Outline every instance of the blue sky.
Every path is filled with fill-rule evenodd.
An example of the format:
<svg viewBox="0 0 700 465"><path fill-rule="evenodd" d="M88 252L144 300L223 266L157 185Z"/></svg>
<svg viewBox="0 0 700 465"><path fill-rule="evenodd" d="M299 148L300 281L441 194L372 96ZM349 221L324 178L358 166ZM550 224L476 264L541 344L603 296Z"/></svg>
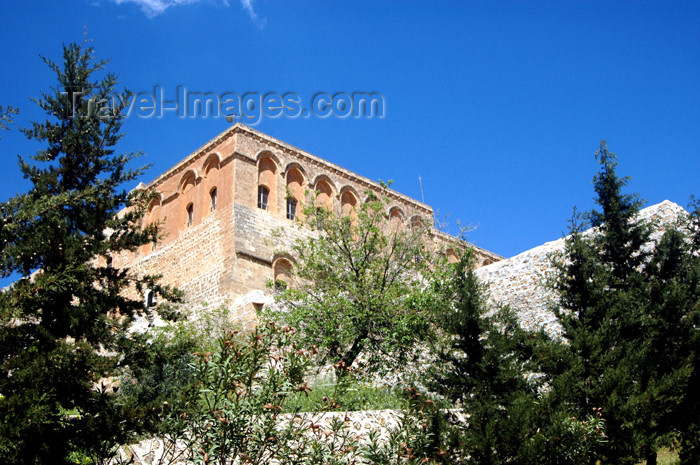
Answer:
<svg viewBox="0 0 700 465"><path fill-rule="evenodd" d="M667 199L686 205L690 195L700 192L700 2L574 2L416 1L170 0L64 0L59 2L2 0L0 7L3 72L0 76L0 104L19 106L18 126L26 126L30 120L45 118L29 99L47 91L55 80L38 55L60 59L61 43L81 41L86 26L98 57L111 58L110 68L131 91L153 93L156 85L171 99L180 85L198 93L295 92L305 104L318 92L379 92L386 102L384 118L264 118L253 127L371 179L394 179L394 189L421 200L420 175L425 198L457 232L457 221L479 227L467 237L477 245L508 257L563 235L573 208L590 209L594 193L590 182L598 167L593 155L602 138L620 159L619 173L633 178L628 188L651 204ZM160 118L128 117L121 151L143 150L143 162L154 165L141 180L148 182L230 125L222 118L179 118L173 113ZM40 147L14 129L0 134L3 173L0 200L28 189L17 168L16 154L30 155Z"/></svg>

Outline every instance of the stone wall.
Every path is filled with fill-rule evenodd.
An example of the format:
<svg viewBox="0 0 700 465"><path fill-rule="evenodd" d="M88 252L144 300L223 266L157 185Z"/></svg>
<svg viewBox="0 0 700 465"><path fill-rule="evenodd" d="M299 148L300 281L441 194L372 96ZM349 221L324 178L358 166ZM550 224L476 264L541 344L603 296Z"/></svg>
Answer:
<svg viewBox="0 0 700 465"><path fill-rule="evenodd" d="M544 328L551 336L560 334L561 328L551 308L557 304L556 297L547 284L555 271L551 261L553 256L561 255L564 249L565 237L543 244L513 257L476 269L476 275L488 285L489 297L491 305L500 304L508 305L515 310L524 328L529 329ZM652 236L653 241L659 240L666 226L675 223L685 210L676 204L667 200L644 209L640 213L640 217L645 220L654 221L657 225ZM588 230L583 234L592 234L594 230ZM652 247L653 243L646 246Z"/></svg>
<svg viewBox="0 0 700 465"><path fill-rule="evenodd" d="M379 441L387 441L391 432L399 426L402 413L396 410L368 410L366 411L314 413L301 414L297 417L298 421L312 422L320 428L320 432L330 432L330 426L334 421L341 420L344 426L344 432L358 440L359 444L367 444L369 432L376 432ZM164 465L171 463L166 458L172 455L172 444L160 438L151 438L130 446L123 447L120 451L119 458L134 465ZM466 423L468 417L459 410L448 410L451 420ZM184 458L173 462L179 464L185 463ZM180 453L183 449L181 444L176 454ZM281 421L288 421L289 415Z"/></svg>

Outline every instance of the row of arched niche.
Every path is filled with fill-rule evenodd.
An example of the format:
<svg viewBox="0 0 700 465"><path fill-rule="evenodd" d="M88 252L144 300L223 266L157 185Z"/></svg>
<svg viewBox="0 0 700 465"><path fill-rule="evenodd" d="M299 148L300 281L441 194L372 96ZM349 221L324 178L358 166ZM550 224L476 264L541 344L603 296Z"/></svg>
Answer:
<svg viewBox="0 0 700 465"><path fill-rule="evenodd" d="M282 170L282 165L274 154L267 152L261 152L257 158L257 208L269 210L273 215L284 216L292 220L294 215L290 215L290 201L299 206L303 205L307 200L305 196L308 191L315 191L315 207L323 208L349 216L353 215L362 198L355 188L349 185L345 185L339 188L326 174L319 174L312 181L302 165L297 162L290 162ZM388 213L392 225L404 225L409 224L413 227L424 225L419 215L414 215L409 220L403 210L397 206L391 206ZM368 201L368 196L364 195L364 201Z"/></svg>
<svg viewBox="0 0 700 465"><path fill-rule="evenodd" d="M327 175L319 174L310 182L307 170L298 162L290 162L283 168L279 159L269 151L263 151L256 157L257 177L256 207L269 211L274 216L289 217L288 203L290 199L296 202L299 210L306 200L305 196L308 191L316 191L315 201L317 206L346 215L353 215L360 202L370 200L368 195L361 196L355 188L349 185L340 187ZM214 151L205 159L199 170L190 168L181 176L177 186L178 201L174 204L179 212L168 211L168 216L174 216L178 225L170 224L165 226L166 234L184 230L196 224L219 208L220 201L229 202L233 199L220 199L229 189L222 190L218 188L226 181L221 176L222 161L220 155ZM388 211L391 228L413 227L423 227L423 222L419 214L408 218L399 206L391 206ZM175 194L166 195L162 193L151 201L146 218L147 222L159 221L162 217L163 199ZM273 274L283 276L291 265L286 258L273 265ZM261 188L266 191L266 202L261 202Z"/></svg>
<svg viewBox="0 0 700 465"><path fill-rule="evenodd" d="M217 188L222 184L221 173L221 159L218 153L212 153L205 160L199 170L192 168L188 169L180 178L175 192L162 192L150 201L145 219L146 223L161 221L164 216L168 217L168 223L164 225L166 235L183 230L198 223L210 214L216 211L221 201L220 197L224 192ZM173 211L168 207L167 216L161 210L164 206L165 200L177 194L178 198L173 207L178 211Z"/></svg>
<svg viewBox="0 0 700 465"><path fill-rule="evenodd" d="M293 199L300 208L306 200L305 195L308 189L316 192L316 206L339 212L345 215L352 215L354 210L358 207L361 197L354 187L347 185L337 188L336 184L325 174L318 175L311 183L307 172L298 162L289 162L282 171L282 165L274 154L266 151L260 153L257 158L257 183L256 202L258 208L262 208L277 216L287 216L286 200ZM216 187L221 184L220 174L221 160L217 153L212 153L205 159L199 171L193 168L187 170L180 178L177 189L180 198L177 204L181 207L178 216L180 229L196 224L210 213L217 209L221 192ZM392 206L388 212L391 221L412 226L423 225L419 216L415 215L409 219L400 207ZM152 200L148 209L149 221L157 220L164 196L162 194ZM261 188L266 190L267 202L261 202Z"/></svg>

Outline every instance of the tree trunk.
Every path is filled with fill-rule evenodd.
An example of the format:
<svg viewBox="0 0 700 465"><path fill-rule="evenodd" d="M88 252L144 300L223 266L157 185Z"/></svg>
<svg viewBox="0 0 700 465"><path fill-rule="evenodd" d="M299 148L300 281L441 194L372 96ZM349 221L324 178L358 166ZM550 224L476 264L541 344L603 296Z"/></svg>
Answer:
<svg viewBox="0 0 700 465"><path fill-rule="evenodd" d="M648 447L645 454L646 461L646 465L657 465L657 454L656 450L651 448L652 447Z"/></svg>
<svg viewBox="0 0 700 465"><path fill-rule="evenodd" d="M341 378L345 374L346 370L350 368L362 350L362 346L369 332L365 331L362 331L355 339L352 346L350 348L341 358L338 364L335 367L336 380Z"/></svg>

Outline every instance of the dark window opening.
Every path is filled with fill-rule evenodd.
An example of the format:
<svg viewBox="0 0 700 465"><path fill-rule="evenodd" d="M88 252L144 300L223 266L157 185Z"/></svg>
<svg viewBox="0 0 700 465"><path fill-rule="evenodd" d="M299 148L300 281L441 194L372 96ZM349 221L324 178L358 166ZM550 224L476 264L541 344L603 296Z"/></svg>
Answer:
<svg viewBox="0 0 700 465"><path fill-rule="evenodd" d="M287 201L287 214L286 212L287 219L294 220L296 217L296 212L297 202L296 200L292 198L288 198Z"/></svg>
<svg viewBox="0 0 700 465"><path fill-rule="evenodd" d="M265 186L259 186L258 191L258 208L265 210L267 210L268 209L268 205L269 191Z"/></svg>
<svg viewBox="0 0 700 465"><path fill-rule="evenodd" d="M145 304L146 308L151 308L156 306L156 300L155 293L154 291L150 289L146 291L145 296Z"/></svg>
<svg viewBox="0 0 700 465"><path fill-rule="evenodd" d="M192 226L193 222L193 204L189 204L187 207L187 226Z"/></svg>
<svg viewBox="0 0 700 465"><path fill-rule="evenodd" d="M213 188L210 192L210 197L211 201L210 205L210 209L212 212L216 210L217 206L217 188Z"/></svg>

